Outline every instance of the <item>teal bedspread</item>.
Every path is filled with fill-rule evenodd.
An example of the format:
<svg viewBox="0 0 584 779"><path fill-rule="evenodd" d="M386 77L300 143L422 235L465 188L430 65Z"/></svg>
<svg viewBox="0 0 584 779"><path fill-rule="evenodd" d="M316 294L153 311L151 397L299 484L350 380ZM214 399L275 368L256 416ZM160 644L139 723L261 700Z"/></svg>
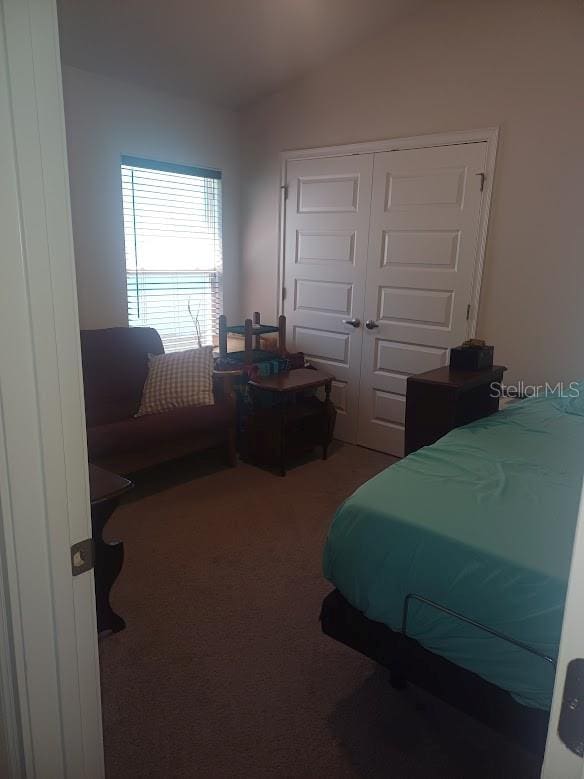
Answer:
<svg viewBox="0 0 584 779"><path fill-rule="evenodd" d="M582 395L580 399L536 398L518 402L506 410L453 431L432 446L420 450L379 474L356 491L336 512L324 549L324 574L353 606L372 619L400 631L405 596L409 593L419 594L556 658L558 649L565 595L584 466L584 385L580 385ZM425 647L510 692L520 703L543 709L549 708L554 682L554 667L540 658L427 605L412 600L408 618L408 633Z"/></svg>

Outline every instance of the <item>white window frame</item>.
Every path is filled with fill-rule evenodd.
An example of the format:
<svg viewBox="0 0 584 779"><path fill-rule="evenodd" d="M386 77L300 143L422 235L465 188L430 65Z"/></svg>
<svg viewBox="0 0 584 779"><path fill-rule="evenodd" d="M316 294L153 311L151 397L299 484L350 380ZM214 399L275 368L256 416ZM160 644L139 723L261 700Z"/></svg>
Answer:
<svg viewBox="0 0 584 779"><path fill-rule="evenodd" d="M222 221L223 201L222 170L215 168L174 163L123 154L121 160L124 230L126 291L129 325L153 327L159 331L166 352L216 343L218 334L218 317L223 309L223 228ZM214 232L218 245L218 255L214 269L160 268L156 270L141 269L138 264L138 241L142 240L140 226L136 230L136 214L133 201L128 211L124 192L127 182L124 178L128 171L143 171L147 174L177 174L211 182L218 182L218 203L209 218L209 233ZM161 307L161 291L158 287L163 281L164 276L168 277L168 296L175 295L175 301L188 296L189 318L178 316L175 333L169 332L165 327L168 323L168 317L174 308L181 308L181 302L170 303L167 312ZM191 298L202 303L203 312L207 312L202 329L198 327L197 311L190 311ZM154 311L142 319L137 314L141 302L147 305L149 299ZM173 280L184 275L185 288L173 287ZM133 272L138 291L133 295L130 279ZM137 267L132 270L129 266L129 260L132 256ZM174 229L172 220L177 218L177 214L172 214L168 224ZM127 220L133 223L130 231L126 231ZM137 184L138 194L143 186L149 185ZM151 203L149 193L146 197L149 207ZM135 191L132 177L132 198ZM161 189L166 185L161 181ZM189 283L187 276L193 277Z"/></svg>

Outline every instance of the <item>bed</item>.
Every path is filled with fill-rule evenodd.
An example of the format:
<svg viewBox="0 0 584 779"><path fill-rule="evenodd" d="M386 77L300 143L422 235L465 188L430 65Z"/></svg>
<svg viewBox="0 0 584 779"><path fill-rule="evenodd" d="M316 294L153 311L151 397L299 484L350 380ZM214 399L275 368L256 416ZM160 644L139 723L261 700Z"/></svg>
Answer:
<svg viewBox="0 0 584 779"><path fill-rule="evenodd" d="M542 751L552 693L572 545L584 467L584 384L581 397L539 397L518 402L500 412L453 431L433 445L419 450L364 484L337 510L324 549L324 575L337 588L324 600L321 618L323 631L391 668L396 684L408 678L538 751Z"/></svg>

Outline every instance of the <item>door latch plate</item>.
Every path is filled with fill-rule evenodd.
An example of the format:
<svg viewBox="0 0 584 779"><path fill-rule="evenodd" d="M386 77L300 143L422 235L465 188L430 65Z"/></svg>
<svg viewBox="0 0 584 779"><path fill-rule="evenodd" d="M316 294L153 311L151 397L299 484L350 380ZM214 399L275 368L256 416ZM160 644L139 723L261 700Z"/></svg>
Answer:
<svg viewBox="0 0 584 779"><path fill-rule="evenodd" d="M558 726L558 735L562 742L573 752L580 757L584 757L584 659L576 658L569 663L567 669Z"/></svg>
<svg viewBox="0 0 584 779"><path fill-rule="evenodd" d="M93 540L89 538L71 545L71 556L72 576L78 576L90 570L94 567L94 547Z"/></svg>

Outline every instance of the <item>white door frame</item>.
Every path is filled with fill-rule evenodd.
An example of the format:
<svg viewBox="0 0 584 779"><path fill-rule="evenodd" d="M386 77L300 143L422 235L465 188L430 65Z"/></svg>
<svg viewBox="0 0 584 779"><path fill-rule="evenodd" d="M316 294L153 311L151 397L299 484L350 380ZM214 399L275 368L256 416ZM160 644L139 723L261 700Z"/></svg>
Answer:
<svg viewBox="0 0 584 779"><path fill-rule="evenodd" d="M471 307L468 325L467 337L473 337L476 332L482 278L484 265L490 208L493 186L499 131L498 127L432 134L316 148L285 151L281 153L281 160L279 230L279 249L277 279L278 314L283 314L283 290L285 285L284 262L286 191L287 181L287 163L292 160L393 151L480 142L487 142L487 155L484 187L479 226L479 239L477 243L477 257L471 297Z"/></svg>
<svg viewBox="0 0 584 779"><path fill-rule="evenodd" d="M93 573L71 577L70 545L91 535L77 303L72 238L56 5L54 0L0 0L0 234L2 238L2 261L0 265L0 587L0 694L5 721L0 724L0 750L4 744L6 776L46 779L100 779L103 775L103 754Z"/></svg>

